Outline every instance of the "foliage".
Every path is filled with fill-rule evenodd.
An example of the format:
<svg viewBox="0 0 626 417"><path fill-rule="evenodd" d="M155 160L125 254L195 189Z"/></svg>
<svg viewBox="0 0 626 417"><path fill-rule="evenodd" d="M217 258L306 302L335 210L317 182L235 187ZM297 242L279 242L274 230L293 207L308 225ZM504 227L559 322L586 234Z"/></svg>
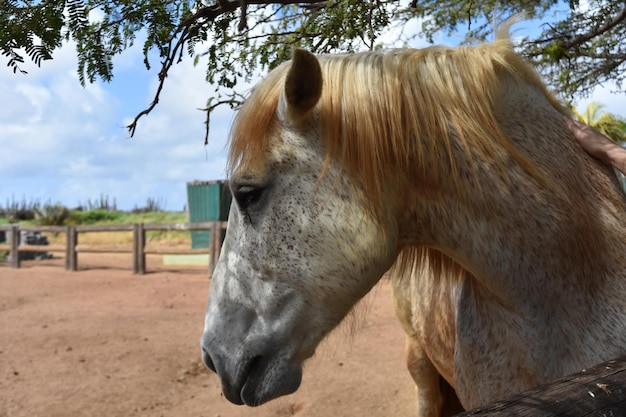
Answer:
<svg viewBox="0 0 626 417"><path fill-rule="evenodd" d="M101 194L99 198L94 200L88 199L86 203L80 203L76 209L79 210L97 210L97 209L113 211L117 211L116 199L114 197L111 202L108 195Z"/></svg>
<svg viewBox="0 0 626 417"><path fill-rule="evenodd" d="M8 218L10 223L16 223L20 221L34 220L35 216L34 212L33 210L25 209L17 209L19 210L9 212L8 214Z"/></svg>
<svg viewBox="0 0 626 417"><path fill-rule="evenodd" d="M72 211L69 220L70 224L79 224L90 225L98 223L120 223L120 219L123 215L123 213L118 211L112 211L104 209L94 209L96 210L82 211L76 210Z"/></svg>
<svg viewBox="0 0 626 417"><path fill-rule="evenodd" d="M170 212L160 211L162 212L140 213L127 213L120 219L122 224L149 223L163 223L167 224L176 223L187 223L188 221L186 213L182 212Z"/></svg>
<svg viewBox="0 0 626 417"><path fill-rule="evenodd" d="M63 13L66 2L57 0L37 2L9 0L4 0L0 5L0 26L2 30L0 34L0 50L8 59L8 67L14 71L26 72L19 67L24 61L24 55L19 49L23 49L28 58L38 65L44 60L51 59L53 50L62 45L62 28L65 24Z"/></svg>
<svg viewBox="0 0 626 417"><path fill-rule="evenodd" d="M8 198L2 211L4 216L8 218L9 223L16 223L20 221L24 221L33 220L35 217L35 209L41 207L41 203L37 200L28 201L24 198L21 200L15 200L13 197L9 202Z"/></svg>
<svg viewBox="0 0 626 417"><path fill-rule="evenodd" d="M55 226L60 226L65 224L68 219L70 215L70 210L63 206L61 203L57 202L58 203L52 204L48 203L39 208L34 209L35 219L38 225Z"/></svg>
<svg viewBox="0 0 626 417"><path fill-rule="evenodd" d="M144 207L135 206L131 212L134 213L145 213L160 212L164 211L166 204L164 200L160 199L148 198Z"/></svg>
<svg viewBox="0 0 626 417"><path fill-rule="evenodd" d="M153 102L128 127L132 136L139 120L156 106L170 68L189 54L195 62L206 61L206 80L217 85L216 95L207 99L207 130L211 110L220 105L238 106L243 97L233 88L240 82L249 80L252 75L265 72L289 58L294 47L303 47L318 53L349 51L384 47L380 40L381 33L393 27L400 30L407 42L416 33L431 41L440 33L466 32L469 38L484 39L491 34L494 21L501 22L518 13L524 13L526 17L546 21L539 36L521 39L522 52L539 64L553 86L569 97L585 93L608 80L614 80L620 88L625 76L626 46L626 5L623 1L599 0L559 2L555 0L520 0L509 2L490 0L429 0L405 2L397 0L277 0L273 1L241 0L6 0L0 3L0 52L8 58L8 65L14 72L22 70L20 65L27 57L38 65L66 40L74 40L77 49L79 78L83 84L99 78L108 82L113 76L112 59L140 38L143 44L145 66L150 69L156 56L160 64L159 83Z"/></svg>
<svg viewBox="0 0 626 417"><path fill-rule="evenodd" d="M149 223L187 223L187 218L185 212L167 212L163 211L147 212L129 212L113 211L102 209L97 209L88 211L72 210L70 218L70 222L75 225L111 224L109 223L122 224Z"/></svg>
<svg viewBox="0 0 626 417"><path fill-rule="evenodd" d="M578 120L593 127L605 135L609 138L623 146L626 141L626 118L621 116L601 111L604 106L602 104L591 102L583 113L582 113L572 105L572 112ZM626 191L626 176L618 170L615 170L623 189Z"/></svg>
<svg viewBox="0 0 626 417"><path fill-rule="evenodd" d="M148 198L144 207L136 207L129 213L118 211L115 198L111 198L107 195L102 194L95 200L88 199L85 203L81 203L71 211L59 202L55 203L48 201L44 203L37 199L26 200L24 196L20 201L13 198L7 199L4 206L0 205L0 223L12 223L29 222L29 224L47 225L80 224L91 224L102 222L120 221L122 223L142 223L142 217L134 214L141 214L147 218L157 217L161 219L166 219L173 216L177 222L185 222L184 213L170 212L165 212L165 200L158 198ZM132 221L125 221L126 218L132 218ZM182 220L178 219L182 216Z"/></svg>
<svg viewBox="0 0 626 417"><path fill-rule="evenodd" d="M598 103L592 102L587 107L584 113L579 112L575 107L571 109L578 120L593 127L614 141L620 143L626 142L626 118L606 112L601 112L601 110L604 106Z"/></svg>
<svg viewBox="0 0 626 417"><path fill-rule="evenodd" d="M560 86L562 92L571 96L577 93L587 94L595 87L612 79L620 89L625 78L626 54L626 39L624 35L626 28L626 4L622 1L604 1L592 0L588 2L580 2L576 0L569 0L570 9L565 18L553 24L545 24L542 34L535 40L526 39L524 43L526 54L537 62L543 69L546 75L556 86Z"/></svg>

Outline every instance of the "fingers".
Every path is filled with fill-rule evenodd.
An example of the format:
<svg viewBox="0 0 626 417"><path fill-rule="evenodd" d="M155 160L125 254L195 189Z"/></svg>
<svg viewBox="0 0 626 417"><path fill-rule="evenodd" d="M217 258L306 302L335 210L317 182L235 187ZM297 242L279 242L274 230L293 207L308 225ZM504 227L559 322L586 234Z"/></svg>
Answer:
<svg viewBox="0 0 626 417"><path fill-rule="evenodd" d="M564 121L574 137L580 140L584 139L591 140L593 139L598 140L603 140L603 135L591 126L566 116L563 116Z"/></svg>
<svg viewBox="0 0 626 417"><path fill-rule="evenodd" d="M587 125L571 118L567 116L563 116L563 118L569 129L574 133L575 133L575 131L581 130Z"/></svg>
<svg viewBox="0 0 626 417"><path fill-rule="evenodd" d="M563 118L568 128L575 138L578 138L583 132L582 127L580 123L567 116L563 116Z"/></svg>

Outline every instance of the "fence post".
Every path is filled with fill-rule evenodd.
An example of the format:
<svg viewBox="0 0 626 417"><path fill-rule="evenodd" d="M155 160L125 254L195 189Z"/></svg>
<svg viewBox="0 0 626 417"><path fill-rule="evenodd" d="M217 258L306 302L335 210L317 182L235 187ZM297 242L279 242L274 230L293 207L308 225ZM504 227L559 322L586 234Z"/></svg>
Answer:
<svg viewBox="0 0 626 417"><path fill-rule="evenodd" d="M19 228L16 224L11 227L11 249L10 253L11 261L11 266L14 268L20 268L19 246L21 238L21 234Z"/></svg>
<svg viewBox="0 0 626 417"><path fill-rule="evenodd" d="M145 250L146 234L143 222L138 225L137 233L138 259L138 274L145 274L146 270L146 259Z"/></svg>
<svg viewBox="0 0 626 417"><path fill-rule="evenodd" d="M209 266L209 275L212 276L220 255L224 231L222 225L222 221L214 221L211 227L210 259Z"/></svg>
<svg viewBox="0 0 626 417"><path fill-rule="evenodd" d="M71 241L70 237L71 231L72 226L67 226L66 229L66 242L65 263L65 269L69 271L70 269L70 259L72 251L71 250L70 245Z"/></svg>
<svg viewBox="0 0 626 417"><path fill-rule="evenodd" d="M133 233L132 256L132 269L134 274L137 274L139 271L139 259L138 250L139 252L138 243L138 224L134 224L133 227Z"/></svg>
<svg viewBox="0 0 626 417"><path fill-rule="evenodd" d="M133 224L133 273L138 274L144 274L146 270L145 242L145 234L144 223L138 224Z"/></svg>
<svg viewBox="0 0 626 417"><path fill-rule="evenodd" d="M76 247L78 243L78 234L74 226L69 226L67 233L67 259L66 261L67 269L71 271L77 271L77 254Z"/></svg>

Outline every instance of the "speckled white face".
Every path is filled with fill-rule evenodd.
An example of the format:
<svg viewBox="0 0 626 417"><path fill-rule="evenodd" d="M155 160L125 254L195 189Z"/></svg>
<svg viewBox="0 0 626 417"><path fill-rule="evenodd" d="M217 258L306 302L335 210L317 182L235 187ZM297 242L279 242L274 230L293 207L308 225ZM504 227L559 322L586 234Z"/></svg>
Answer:
<svg viewBox="0 0 626 417"><path fill-rule="evenodd" d="M271 149L263 168L253 173L239 170L231 177L231 187L235 201L231 209L226 238L212 279L202 342L204 362L221 376L224 395L232 402L238 404L257 405L296 390L300 383L302 362L312 355L324 335L334 328L361 297L365 295L390 266L396 255L397 236L390 227L379 227L362 206L361 199L332 166L320 180L325 154L318 134L313 127L294 127L282 120L278 135L272 139Z"/></svg>

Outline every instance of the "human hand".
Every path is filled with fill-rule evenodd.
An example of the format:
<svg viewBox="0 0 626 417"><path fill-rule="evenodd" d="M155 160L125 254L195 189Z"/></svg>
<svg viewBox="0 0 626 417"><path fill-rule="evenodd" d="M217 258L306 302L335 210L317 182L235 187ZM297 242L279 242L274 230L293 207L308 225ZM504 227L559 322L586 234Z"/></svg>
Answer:
<svg viewBox="0 0 626 417"><path fill-rule="evenodd" d="M576 140L582 147L587 152L592 156L602 161L607 165L615 167L623 173L626 173L626 150L612 141L593 127L564 116L564 121Z"/></svg>
<svg viewBox="0 0 626 417"><path fill-rule="evenodd" d="M599 159L603 159L602 153L607 145L611 146L615 144L611 140L594 128L588 125L564 116L564 119L569 129L579 144L589 153Z"/></svg>

